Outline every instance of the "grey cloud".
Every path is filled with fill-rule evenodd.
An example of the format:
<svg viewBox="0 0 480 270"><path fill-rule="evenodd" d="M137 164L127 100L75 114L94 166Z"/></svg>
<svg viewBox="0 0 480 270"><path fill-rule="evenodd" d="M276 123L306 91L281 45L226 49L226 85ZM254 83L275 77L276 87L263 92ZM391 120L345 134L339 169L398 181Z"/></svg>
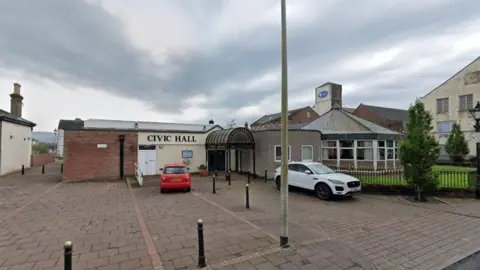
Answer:
<svg viewBox="0 0 480 270"><path fill-rule="evenodd" d="M223 84L233 83L241 85L269 70L280 65L280 29L276 26L265 26L235 41L219 44L209 51L199 49L186 55L169 55L170 64L181 68L168 79L160 79L158 75L163 69L149 60L149 55L133 47L123 34L123 29L120 21L98 7L89 5L82 1L66 0L35 1L17 0L0 2L0 35L7 38L0 42L0 64L63 82L70 82L86 87L93 86L118 95L141 99L162 111L174 111L178 109L168 101L170 96L188 96L201 93L209 96ZM404 63L394 63L379 70L349 73L331 68L346 57L414 37L432 35L479 15L477 0L452 1L431 8L408 13L398 11L401 9L379 10L377 16L366 21L363 15L375 8L378 1L349 1L345 0L323 18L309 25L289 29L289 59L290 95L294 94L327 81L333 81L343 84L358 83L366 87L345 96L347 104L365 102L378 104L396 99L400 106L405 106L422 93L430 90L436 80L439 84L455 71L449 64L436 71L424 74L429 79L419 77L394 79L386 83L375 83L375 79L382 71L399 68L409 69ZM267 97L280 88L280 81L269 88L247 93L237 89L226 89L225 100L218 104L208 103L207 108L214 110L224 110L232 112ZM213 24L222 6L222 1L182 1L194 19L206 26ZM297 79L314 72L319 74L308 80Z"/></svg>

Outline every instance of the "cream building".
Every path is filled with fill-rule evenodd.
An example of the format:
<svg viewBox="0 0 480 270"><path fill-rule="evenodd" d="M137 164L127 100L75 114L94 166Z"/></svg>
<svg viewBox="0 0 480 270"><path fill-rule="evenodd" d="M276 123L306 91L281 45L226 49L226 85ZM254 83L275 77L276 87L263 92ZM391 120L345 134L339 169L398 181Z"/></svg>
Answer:
<svg viewBox="0 0 480 270"><path fill-rule="evenodd" d="M10 173L21 170L22 165L26 168L30 168L32 143L32 131L36 124L22 118L23 97L21 95L21 88L20 84L16 83L14 85L14 92L10 94L11 100L11 104L10 113L0 109L0 175L4 175Z"/></svg>
<svg viewBox="0 0 480 270"><path fill-rule="evenodd" d="M322 115L328 112L335 107L342 107L342 86L338 84L329 82L317 87L315 90L315 103L312 107L318 115Z"/></svg>
<svg viewBox="0 0 480 270"><path fill-rule="evenodd" d="M470 155L475 155L475 144L480 141L480 134L476 134L473 129L474 121L470 116L469 109L473 108L480 99L480 57L472 62L439 86L428 93L422 99L426 108L431 112L434 122L435 133L441 145L444 146L451 131L453 123L459 123L468 141L470 151ZM442 156L447 155L443 148Z"/></svg>

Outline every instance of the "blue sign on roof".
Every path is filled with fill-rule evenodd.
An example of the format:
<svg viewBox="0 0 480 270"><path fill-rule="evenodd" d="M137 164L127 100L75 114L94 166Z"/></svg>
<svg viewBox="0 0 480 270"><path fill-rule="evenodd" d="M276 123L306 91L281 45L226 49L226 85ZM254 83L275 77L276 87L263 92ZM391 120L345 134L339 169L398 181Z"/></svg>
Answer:
<svg viewBox="0 0 480 270"><path fill-rule="evenodd" d="M327 97L329 92L326 90L322 90L324 91L320 91L318 94L318 98L322 99L323 98Z"/></svg>

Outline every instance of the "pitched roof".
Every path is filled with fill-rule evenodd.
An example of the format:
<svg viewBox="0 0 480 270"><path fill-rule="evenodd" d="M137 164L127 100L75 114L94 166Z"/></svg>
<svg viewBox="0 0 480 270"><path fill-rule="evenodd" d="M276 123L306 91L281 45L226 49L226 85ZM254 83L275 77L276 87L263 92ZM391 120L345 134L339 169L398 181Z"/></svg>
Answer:
<svg viewBox="0 0 480 270"><path fill-rule="evenodd" d="M12 123L29 127L33 127L32 128L36 126L36 124L23 118L17 117L6 111L0 109L0 121L3 121Z"/></svg>
<svg viewBox="0 0 480 270"><path fill-rule="evenodd" d="M399 109L391 108L361 104L362 105L366 108L372 112L389 119L392 120L397 120L405 122L408 121L408 110Z"/></svg>
<svg viewBox="0 0 480 270"><path fill-rule="evenodd" d="M281 120L281 112L279 113L265 115L251 124L252 125L258 125L270 123L275 122L277 122ZM304 107L291 110L287 111L289 115L293 115L307 108L309 108L309 106Z"/></svg>
<svg viewBox="0 0 480 270"><path fill-rule="evenodd" d="M343 110L348 112L349 113L353 113L354 112L356 108L352 108L342 107Z"/></svg>
<svg viewBox="0 0 480 270"><path fill-rule="evenodd" d="M440 87L447 83L449 81L457 75L459 74L470 66L475 63L475 62L480 60L480 56L468 64L464 67L449 78L445 81L429 92L422 97L423 98L435 91Z"/></svg>
<svg viewBox="0 0 480 270"><path fill-rule="evenodd" d="M257 128L250 130L253 132L258 131L275 130L281 130L281 125L277 125L279 126L267 126L255 127ZM289 130L296 130L300 129L309 123L296 123L294 124L289 124L288 127Z"/></svg>
<svg viewBox="0 0 480 270"><path fill-rule="evenodd" d="M84 121L80 119L76 119L74 120L60 120L59 122L58 129L61 130L79 130L84 128Z"/></svg>
<svg viewBox="0 0 480 270"><path fill-rule="evenodd" d="M319 117L319 118L304 126L302 129L319 130L323 134L337 134L372 133L377 134L400 135L400 134L396 132L351 114L340 108L334 108Z"/></svg>

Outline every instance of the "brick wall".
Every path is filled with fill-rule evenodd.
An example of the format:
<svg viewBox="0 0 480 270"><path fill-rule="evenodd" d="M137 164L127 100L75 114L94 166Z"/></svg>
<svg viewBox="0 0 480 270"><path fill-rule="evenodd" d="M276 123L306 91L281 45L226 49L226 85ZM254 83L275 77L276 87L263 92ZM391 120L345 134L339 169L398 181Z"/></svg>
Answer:
<svg viewBox="0 0 480 270"><path fill-rule="evenodd" d="M357 107L353 113L354 115L374 123L381 126L400 133L403 133L403 122L398 120L390 120L369 110L369 109L365 107L362 104Z"/></svg>
<svg viewBox="0 0 480 270"><path fill-rule="evenodd" d="M291 115L288 120L288 124L292 124L307 123L311 122L319 118L319 116L312 107L307 107ZM276 122L270 122L266 124L261 124L253 125L252 124L250 128L253 130L271 126L281 126L281 122L280 120Z"/></svg>
<svg viewBox="0 0 480 270"><path fill-rule="evenodd" d="M64 136L64 180L72 180L76 181L83 180L108 180L120 178L120 144L119 135L125 135L124 154L124 172L125 176L134 175L134 165L137 161L138 151L138 134L134 132L93 131L65 131ZM97 144L106 144L107 148L99 148Z"/></svg>
<svg viewBox="0 0 480 270"><path fill-rule="evenodd" d="M43 154L32 154L31 157L31 167L39 166L54 162L54 156L50 153L47 153Z"/></svg>

